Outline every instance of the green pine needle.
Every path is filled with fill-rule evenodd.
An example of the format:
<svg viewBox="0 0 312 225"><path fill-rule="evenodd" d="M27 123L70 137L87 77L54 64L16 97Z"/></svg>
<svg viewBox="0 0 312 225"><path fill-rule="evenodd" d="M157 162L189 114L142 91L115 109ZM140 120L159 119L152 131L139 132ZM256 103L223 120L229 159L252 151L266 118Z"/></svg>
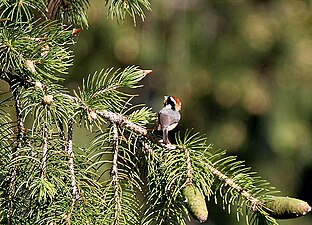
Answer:
<svg viewBox="0 0 312 225"><path fill-rule="evenodd" d="M139 16L143 21L145 18L145 14L143 9L142 6L147 10L151 10L150 6L150 2L147 0L130 0L126 1L120 0L106 0L106 5L108 5L108 14L112 19L116 18L117 22L121 22L125 20L127 14L131 16L133 20L134 24L136 24L136 16Z"/></svg>
<svg viewBox="0 0 312 225"><path fill-rule="evenodd" d="M106 70L101 70L98 74L97 72L92 75L89 75L88 78L83 80L83 84L81 88L76 95L81 101L84 105L94 110L99 110L108 109L112 111L118 112L122 110L126 107L130 107L129 100L134 96L123 92L124 88L129 88L134 89L142 86L137 83L142 80L146 75L144 71L135 66L129 66L122 71L120 70L115 70L113 73L113 68Z"/></svg>
<svg viewBox="0 0 312 225"><path fill-rule="evenodd" d="M4 71L17 73L17 75L24 79L35 81L36 80L44 81L44 83L59 81L63 79L61 76L66 75L68 69L72 64L72 51L67 47L74 42L73 41L71 31L65 30L58 24L54 22L43 22L37 26L38 21L28 24L24 24L12 23L7 26L0 28L0 53L1 57L0 61L1 67Z"/></svg>

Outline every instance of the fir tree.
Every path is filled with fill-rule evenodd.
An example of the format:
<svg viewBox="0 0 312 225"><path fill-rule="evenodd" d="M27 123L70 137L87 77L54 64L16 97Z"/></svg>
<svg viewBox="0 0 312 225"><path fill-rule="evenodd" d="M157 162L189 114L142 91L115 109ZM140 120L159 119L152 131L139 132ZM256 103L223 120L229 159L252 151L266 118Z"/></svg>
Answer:
<svg viewBox="0 0 312 225"><path fill-rule="evenodd" d="M226 155L225 151L215 149L204 136L191 130L176 134L174 148L168 148L159 142L160 138L155 132L147 129L155 124L156 114L149 107L132 105L131 101L135 96L128 93L129 89L141 88L140 81L152 71L140 69L136 66L129 66L122 70L104 69L87 77L72 96L62 83L72 63L73 55L70 46L74 44L80 30L88 26L86 11L89 5L87 0L68 1L62 0L1 0L0 5L0 78L10 86L9 93L2 93L0 105L0 148L1 157L0 166L0 224L180 224L184 224L192 216L201 222L206 221L208 217L207 201L215 201L230 212L236 211L238 219L246 214L247 223L256 225L265 224L270 225L277 224L276 219L286 219L304 215L311 210L309 205L301 200L284 197L275 197L277 192L273 187L235 157ZM110 16L121 23L127 14L133 18L134 24L137 16L144 19L144 9L151 9L148 0L106 0ZM78 124L82 125L97 135L87 149L80 148L73 143L73 126ZM142 193L145 198L143 202L137 196Z"/></svg>

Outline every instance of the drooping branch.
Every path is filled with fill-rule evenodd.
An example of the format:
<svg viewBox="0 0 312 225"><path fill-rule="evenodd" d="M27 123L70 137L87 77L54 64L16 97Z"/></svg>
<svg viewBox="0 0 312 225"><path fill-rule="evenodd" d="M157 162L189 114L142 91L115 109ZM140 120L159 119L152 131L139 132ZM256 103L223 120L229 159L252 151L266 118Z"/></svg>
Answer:
<svg viewBox="0 0 312 225"><path fill-rule="evenodd" d="M159 143L148 131L148 130L140 126L129 121L126 117L116 113L110 112L105 110L103 111L96 111L97 114L106 120L112 123L115 123L126 128L131 130L136 133L145 137L151 141L155 144L159 145ZM263 205L263 201L259 199L254 197L248 192L234 181L212 165L207 163L206 165L209 170L213 174L220 180L224 182L227 185L232 188L238 193L250 202L250 207L254 212ZM190 158L188 149L184 149L187 160L186 159L187 167L187 178L186 183L191 182L191 169L190 171L191 165Z"/></svg>
<svg viewBox="0 0 312 225"><path fill-rule="evenodd" d="M206 163L206 165L210 172L215 175L218 179L222 181L228 186L232 188L238 193L250 202L250 209L254 211L257 211L258 207L261 208L264 202L257 198L253 197L250 193L245 190L232 179L227 176L217 169L212 165L208 163Z"/></svg>
<svg viewBox="0 0 312 225"><path fill-rule="evenodd" d="M25 128L22 116L22 110L21 101L17 93L17 91L13 91L13 93L15 101L15 107L17 123L17 133L16 137L17 139L17 143L16 148L19 149L22 147L22 143L24 135Z"/></svg>
<svg viewBox="0 0 312 225"><path fill-rule="evenodd" d="M22 147L22 143L25 129L24 124L22 117L22 109L20 97L18 91L18 87L15 86L19 83L14 84L10 82L11 87L15 102L16 119L17 123L16 145L16 148L13 150L12 155L12 160L14 160L17 156L18 158L18 152L21 147ZM8 196L9 200L8 203L7 224L11 224L11 211L13 198L14 190L14 184L16 179L17 173L17 169L16 165L13 164L11 171L11 175L9 181L8 191L9 195Z"/></svg>
<svg viewBox="0 0 312 225"><path fill-rule="evenodd" d="M68 161L68 165L71 176L72 194L72 198L73 202L74 202L80 198L77 185L77 182L75 174L74 161L73 142L73 121L70 119L68 122L68 138L67 149L67 153L69 157Z"/></svg>
<svg viewBox="0 0 312 225"><path fill-rule="evenodd" d="M41 164L41 171L40 176L41 178L45 178L46 176L46 167L48 151L48 139L49 133L48 126L47 122L44 122L43 129L43 143L42 150L43 154Z"/></svg>
<svg viewBox="0 0 312 225"><path fill-rule="evenodd" d="M183 148L186 159L186 167L187 165L186 175L187 179L186 177L185 185L187 186L192 184L192 173L191 169L192 165L191 164L191 160L189 152L189 149L185 148L184 149Z"/></svg>
<svg viewBox="0 0 312 225"><path fill-rule="evenodd" d="M113 123L112 125L113 139L113 152L114 150L113 159L113 163L111 172L112 176L112 183L114 190L115 211L114 225L118 225L120 221L121 207L121 205L120 200L121 202L120 195L119 185L118 168L118 150L119 152L118 145L119 145L118 140L119 139L118 130L116 124Z"/></svg>
<svg viewBox="0 0 312 225"><path fill-rule="evenodd" d="M114 144L114 155L112 171L112 175L114 190L114 195L116 203L120 201L118 182L118 169L117 165L118 149L118 135L117 126L125 128L139 135L142 139L141 143L146 144L143 139L147 139L153 144L167 148L166 146L162 146L158 140L154 136L152 132L150 132L145 128L130 121L126 116L106 110L95 110L89 107L82 102L79 98L71 96L67 94L61 94L63 97L68 99L74 103L79 108L86 111L87 115L90 115L91 120L97 119L97 117L101 117L108 122L112 124L113 128ZM211 173L222 182L227 186L233 189L237 193L245 199L246 199L251 210L256 211L260 210L264 203L261 199L256 198L253 194L249 192L243 187L238 184L235 180L231 178L226 175L221 171L214 166L213 163L206 163L206 166ZM192 166L191 164L190 149L186 148L183 148L186 160L186 185L192 184L192 172L191 170ZM117 218L119 212L120 214L120 205L116 204L116 211L115 218ZM148 145L143 148L148 150L144 152L150 152L149 150L151 149ZM74 197L74 191L73 194Z"/></svg>
<svg viewBox="0 0 312 225"><path fill-rule="evenodd" d="M78 189L76 176L75 174L74 161L73 142L73 123L72 119L69 119L68 124L68 134L67 147L66 147L68 158L69 156L68 162L68 166L71 177L72 198L72 203L69 211L66 217L64 217L66 220L66 224L69 225L70 223L70 219L74 209L76 202L80 197Z"/></svg>

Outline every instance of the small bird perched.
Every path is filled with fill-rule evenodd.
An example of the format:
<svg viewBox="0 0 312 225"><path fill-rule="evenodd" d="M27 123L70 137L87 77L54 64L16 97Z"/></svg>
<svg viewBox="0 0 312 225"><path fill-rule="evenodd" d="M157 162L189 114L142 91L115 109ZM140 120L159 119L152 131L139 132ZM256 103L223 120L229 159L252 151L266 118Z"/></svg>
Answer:
<svg viewBox="0 0 312 225"><path fill-rule="evenodd" d="M158 130L162 130L163 132L163 142L165 145L170 144L170 142L168 136L168 131L170 131L174 129L178 124L181 118L181 116L179 112L181 109L181 100L174 96L164 96L164 107L159 111L158 116L158 124L159 122Z"/></svg>

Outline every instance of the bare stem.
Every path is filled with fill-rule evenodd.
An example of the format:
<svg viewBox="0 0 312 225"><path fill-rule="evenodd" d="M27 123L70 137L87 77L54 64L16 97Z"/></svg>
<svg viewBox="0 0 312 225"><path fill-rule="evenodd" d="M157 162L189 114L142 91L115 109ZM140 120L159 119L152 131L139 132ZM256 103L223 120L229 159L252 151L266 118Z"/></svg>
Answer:
<svg viewBox="0 0 312 225"><path fill-rule="evenodd" d="M22 147L22 143L25 129L23 120L22 119L22 114L21 103L17 89L17 87L14 88L10 87L14 90L12 91L15 101L15 106L17 125L16 146L15 151L12 155L12 160L14 160L17 156L18 158L18 152L21 147ZM17 169L16 165L13 165L11 171L11 176L10 176L8 189L9 195L7 219L7 225L11 224L11 212L13 197L14 189L14 185L16 178L17 173Z"/></svg>
<svg viewBox="0 0 312 225"><path fill-rule="evenodd" d="M71 119L70 119L68 123L68 146L67 151L69 158L68 164L71 176L72 186L72 192L73 200L76 201L80 197L79 195L75 173L74 166L74 161L73 142L73 123Z"/></svg>
<svg viewBox="0 0 312 225"><path fill-rule="evenodd" d="M66 219L67 224L70 224L70 218L74 209L75 204L76 202L80 197L78 190L77 182L75 174L74 163L73 141L73 123L72 119L69 119L68 124L68 138L67 149L67 153L69 157L68 162L69 171L71 176L72 196L72 204L69 212Z"/></svg>
<svg viewBox="0 0 312 225"><path fill-rule="evenodd" d="M138 134L145 136L147 136L148 132L145 128L143 128L140 126L135 124L130 121L125 117L119 114L115 113L105 110L101 111L96 111L96 113L105 119L109 121L114 124L122 126L131 130Z"/></svg>
<svg viewBox="0 0 312 225"><path fill-rule="evenodd" d="M43 136L44 142L43 140L43 145L42 149L43 151L43 155L41 165L41 178L45 178L46 176L46 165L47 161L48 147L48 135L49 135L48 131L48 127L47 122L44 122Z"/></svg>
<svg viewBox="0 0 312 225"><path fill-rule="evenodd" d="M242 196L250 202L250 208L254 211L258 210L257 209L257 206L260 206L260 208L263 204L264 203L260 200L254 197L248 192L245 190L232 179L227 176L217 169L212 165L208 163L206 163L206 165L211 172L220 180L224 182L227 185L235 190Z"/></svg>
<svg viewBox="0 0 312 225"><path fill-rule="evenodd" d="M192 184L192 176L191 165L192 167L191 162L191 160L189 152L189 149L188 148L184 148L184 152L186 159L186 167L187 165L186 176L187 177L186 180L185 185L188 186Z"/></svg>
<svg viewBox="0 0 312 225"><path fill-rule="evenodd" d="M115 214L114 225L115 225L119 224L120 220L121 207L120 202L120 192L119 187L118 168L118 150L119 152L118 145L118 137L119 139L118 130L116 124L113 123L112 125L113 139L113 148L114 152L113 159L112 172L111 170L112 178L112 184L114 189L115 209Z"/></svg>
<svg viewBox="0 0 312 225"><path fill-rule="evenodd" d="M101 110L103 111L96 111L97 114L106 120L117 125L124 127L138 134L143 136L152 142L157 145L162 146L158 140L156 140L154 136L146 129L134 123L129 120L124 116L117 113L115 113L105 110Z"/></svg>

